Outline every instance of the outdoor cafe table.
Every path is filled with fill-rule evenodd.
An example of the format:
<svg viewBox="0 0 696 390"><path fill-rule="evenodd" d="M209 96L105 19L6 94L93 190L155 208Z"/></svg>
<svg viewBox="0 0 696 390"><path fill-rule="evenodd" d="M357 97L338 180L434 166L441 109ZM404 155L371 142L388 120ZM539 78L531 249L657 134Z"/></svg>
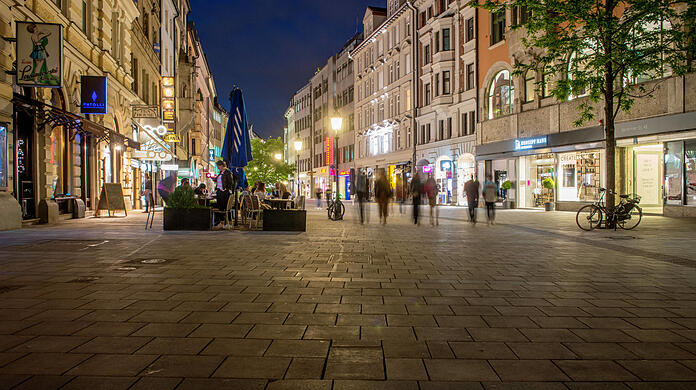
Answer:
<svg viewBox="0 0 696 390"><path fill-rule="evenodd" d="M277 209L288 208L289 205L291 209L292 208L294 201L291 199L266 198L264 201L270 205L273 209Z"/></svg>

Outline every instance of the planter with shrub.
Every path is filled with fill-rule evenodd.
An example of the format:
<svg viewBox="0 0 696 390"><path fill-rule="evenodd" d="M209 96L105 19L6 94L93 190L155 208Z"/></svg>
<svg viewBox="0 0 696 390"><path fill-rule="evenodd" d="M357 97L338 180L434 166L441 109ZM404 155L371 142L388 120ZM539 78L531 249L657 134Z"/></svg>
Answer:
<svg viewBox="0 0 696 390"><path fill-rule="evenodd" d="M555 188L555 183L553 179L548 177L542 180L542 186L543 190L545 193L545 201L544 203L545 211L553 211L555 204L552 200L553 200L553 192Z"/></svg>
<svg viewBox="0 0 696 390"><path fill-rule="evenodd" d="M212 221L212 209L199 205L195 198L193 189L189 186L179 186L170 195L164 210L164 230L210 230Z"/></svg>
<svg viewBox="0 0 696 390"><path fill-rule="evenodd" d="M511 209L515 208L515 202L512 200L508 199L508 191L513 188L513 183L509 180L505 180L501 185L501 196L503 199L503 207L506 209Z"/></svg>

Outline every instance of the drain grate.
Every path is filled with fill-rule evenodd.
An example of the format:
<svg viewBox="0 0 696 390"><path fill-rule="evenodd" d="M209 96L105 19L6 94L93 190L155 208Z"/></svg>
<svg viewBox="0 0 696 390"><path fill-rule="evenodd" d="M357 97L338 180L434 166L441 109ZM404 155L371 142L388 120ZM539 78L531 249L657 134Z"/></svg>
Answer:
<svg viewBox="0 0 696 390"><path fill-rule="evenodd" d="M0 286L0 294L1 294L16 290L21 288L25 286L21 286L15 285L17 286Z"/></svg>
<svg viewBox="0 0 696 390"><path fill-rule="evenodd" d="M79 277L71 280L66 283L89 283L100 279L100 277L94 276L86 276L84 277Z"/></svg>

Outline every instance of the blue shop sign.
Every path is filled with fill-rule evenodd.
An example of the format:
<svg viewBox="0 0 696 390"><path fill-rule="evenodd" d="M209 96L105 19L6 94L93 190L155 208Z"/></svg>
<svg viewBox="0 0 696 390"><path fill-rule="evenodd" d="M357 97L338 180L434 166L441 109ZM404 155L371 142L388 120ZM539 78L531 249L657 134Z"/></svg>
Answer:
<svg viewBox="0 0 696 390"><path fill-rule="evenodd" d="M81 76L81 114L107 114L107 81L106 76Z"/></svg>
<svg viewBox="0 0 696 390"><path fill-rule="evenodd" d="M548 136L540 136L538 137L516 139L514 142L514 150L516 151L529 150L547 146L548 142Z"/></svg>

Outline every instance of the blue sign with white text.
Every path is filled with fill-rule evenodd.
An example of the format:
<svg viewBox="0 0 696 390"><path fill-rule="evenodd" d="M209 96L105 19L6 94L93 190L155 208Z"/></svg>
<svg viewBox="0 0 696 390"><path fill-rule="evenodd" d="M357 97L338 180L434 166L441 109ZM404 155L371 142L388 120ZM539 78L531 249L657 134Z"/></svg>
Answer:
<svg viewBox="0 0 696 390"><path fill-rule="evenodd" d="M517 151L534 149L546 146L548 142L548 136L541 136L537 137L518 139L514 140L514 150Z"/></svg>
<svg viewBox="0 0 696 390"><path fill-rule="evenodd" d="M106 76L81 76L81 114L107 114L107 81Z"/></svg>

